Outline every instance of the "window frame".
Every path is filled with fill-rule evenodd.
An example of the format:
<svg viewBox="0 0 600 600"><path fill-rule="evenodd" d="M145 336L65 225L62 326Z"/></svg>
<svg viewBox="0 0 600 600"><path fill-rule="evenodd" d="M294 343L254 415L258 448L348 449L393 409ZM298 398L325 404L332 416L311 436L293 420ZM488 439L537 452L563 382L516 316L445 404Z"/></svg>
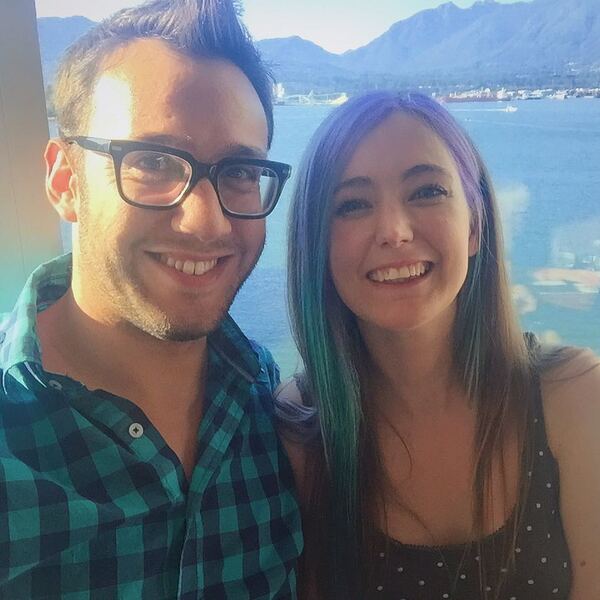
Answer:
<svg viewBox="0 0 600 600"><path fill-rule="evenodd" d="M0 225L2 229L0 236L0 313L11 310L18 294L30 273L40 264L62 252L59 217L47 201L44 189L45 171L43 151L49 137L48 124L34 0L2 3L2 16L0 22Z"/></svg>

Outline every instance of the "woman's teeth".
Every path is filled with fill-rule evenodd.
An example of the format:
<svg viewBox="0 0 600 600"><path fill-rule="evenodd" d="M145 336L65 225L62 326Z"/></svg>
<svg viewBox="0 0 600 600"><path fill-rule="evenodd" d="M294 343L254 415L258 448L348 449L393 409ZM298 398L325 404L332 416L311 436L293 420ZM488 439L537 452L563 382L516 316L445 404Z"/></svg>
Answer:
<svg viewBox="0 0 600 600"><path fill-rule="evenodd" d="M429 263L425 262L418 262L413 264L396 268L393 267L375 270L368 273L368 278L377 282L387 282L404 281L422 276L429 271L430 267Z"/></svg>
<svg viewBox="0 0 600 600"><path fill-rule="evenodd" d="M202 275L209 271L217 265L218 259L206 261L178 260L165 255L161 255L160 260L162 263L176 270L189 275L195 275L197 276Z"/></svg>

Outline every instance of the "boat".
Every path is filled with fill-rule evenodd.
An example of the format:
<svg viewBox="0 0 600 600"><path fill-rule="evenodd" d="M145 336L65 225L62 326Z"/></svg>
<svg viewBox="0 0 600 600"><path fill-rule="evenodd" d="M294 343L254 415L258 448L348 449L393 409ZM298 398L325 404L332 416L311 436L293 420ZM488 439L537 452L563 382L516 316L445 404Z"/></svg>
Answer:
<svg viewBox="0 0 600 600"><path fill-rule="evenodd" d="M338 106L346 102L350 98L346 92L320 93L315 93L311 90L308 94L301 94L285 95L281 97L280 104L293 105L321 105Z"/></svg>
<svg viewBox="0 0 600 600"><path fill-rule="evenodd" d="M338 106L343 104L349 99L348 95L344 92L342 92L339 96L330 100L325 102L326 104L334 106Z"/></svg>

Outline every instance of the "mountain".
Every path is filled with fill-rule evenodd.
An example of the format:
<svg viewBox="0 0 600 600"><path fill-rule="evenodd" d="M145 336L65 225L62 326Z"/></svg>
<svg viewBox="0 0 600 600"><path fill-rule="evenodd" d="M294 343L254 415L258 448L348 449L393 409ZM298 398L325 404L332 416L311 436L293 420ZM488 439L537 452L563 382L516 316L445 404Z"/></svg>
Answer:
<svg viewBox="0 0 600 600"><path fill-rule="evenodd" d="M339 56L335 54L328 52L316 44L306 40L298 36L283 38L273 38L260 41L257 44L262 54L271 57L272 62L278 66L283 66L283 62L287 64L308 64L332 66L339 60ZM282 61L281 65L277 64L277 57Z"/></svg>
<svg viewBox="0 0 600 600"><path fill-rule="evenodd" d="M490 0L483 0L464 10L451 2L418 13L394 24L383 34L364 46L340 55L302 51L305 40L287 38L287 45L280 39L276 55L265 41L258 43L264 56L283 66L274 72L285 85L300 68L306 73L311 69L318 72L321 81L331 75L345 83L349 92L358 81L372 87L378 85L459 84L467 82L482 84L512 84L516 82L529 81L544 85L582 80L597 86L600 78L600 0L541 0L503 4ZM313 87L315 80L305 82L305 89ZM287 56L294 58L287 63Z"/></svg>
<svg viewBox="0 0 600 600"><path fill-rule="evenodd" d="M489 5L474 5L472 9L464 10L457 7L451 1L434 9L424 10L407 19L396 23L386 32L365 46L342 55L341 62L355 71L363 72L396 73L413 71L425 62L429 62L429 57L438 54L438 48L455 36L459 36L480 20L484 11L488 17L495 6ZM436 69L440 63L433 58Z"/></svg>
<svg viewBox="0 0 600 600"><path fill-rule="evenodd" d="M357 72L390 73L394 75L431 75L454 78L479 71L498 76L505 76L546 72L565 72L574 66L591 68L600 65L600 2L596 0L538 0L508 4L502 4L489 0L476 3L470 9L462 9L449 2L435 9L423 11L408 19L396 23L385 33L362 48L345 53L341 58L341 64Z"/></svg>
<svg viewBox="0 0 600 600"><path fill-rule="evenodd" d="M418 13L394 24L383 34L364 46L340 55L328 52L316 44L296 36L257 41L261 54L288 92L344 90L350 92L367 87L428 84L451 85L469 82L475 84L513 84L518 81L536 81L538 85L585 79L597 86L600 79L600 0L537 0L504 4L489 0L481 0L465 10L450 2ZM82 17L38 19L45 82L51 82L59 54L75 39L95 23Z"/></svg>
<svg viewBox="0 0 600 600"><path fill-rule="evenodd" d="M303 39L297 36L292 37L267 39L256 42L259 50L266 64L276 76L277 80L285 82L285 86L288 93L305 93L308 81L310 88L316 90L327 89L336 81L345 81L355 79L357 75L340 65L340 56L326 51L315 43Z"/></svg>

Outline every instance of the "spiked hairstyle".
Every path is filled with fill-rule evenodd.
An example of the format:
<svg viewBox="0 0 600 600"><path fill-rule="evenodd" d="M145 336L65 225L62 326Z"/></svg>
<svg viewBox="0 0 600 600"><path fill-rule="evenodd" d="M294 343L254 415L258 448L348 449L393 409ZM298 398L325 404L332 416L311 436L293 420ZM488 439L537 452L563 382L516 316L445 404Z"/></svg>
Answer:
<svg viewBox="0 0 600 600"><path fill-rule="evenodd" d="M68 48L59 66L54 98L59 128L64 135L80 135L84 132L90 109L90 99L95 82L103 67L103 62L115 49L137 39L156 38L164 40L177 50L192 57L225 59L239 67L254 87L264 109L268 126L268 140L270 145L273 132L272 78L262 62L257 50L239 17L239 5L231 0L151 0L144 4L119 11L94 27Z"/></svg>

